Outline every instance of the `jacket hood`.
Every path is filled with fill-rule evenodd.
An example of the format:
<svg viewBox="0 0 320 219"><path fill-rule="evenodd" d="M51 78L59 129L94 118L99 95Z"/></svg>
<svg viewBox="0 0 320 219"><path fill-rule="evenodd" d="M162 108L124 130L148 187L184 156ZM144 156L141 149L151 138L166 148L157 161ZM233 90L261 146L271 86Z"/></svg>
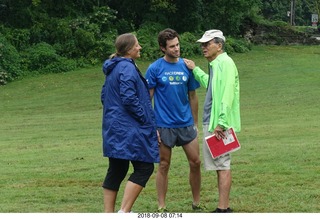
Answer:
<svg viewBox="0 0 320 219"><path fill-rule="evenodd" d="M131 59L119 57L115 57L111 59L108 59L104 62L103 67L103 71L106 76L110 74L117 64L122 61L127 61L132 62Z"/></svg>

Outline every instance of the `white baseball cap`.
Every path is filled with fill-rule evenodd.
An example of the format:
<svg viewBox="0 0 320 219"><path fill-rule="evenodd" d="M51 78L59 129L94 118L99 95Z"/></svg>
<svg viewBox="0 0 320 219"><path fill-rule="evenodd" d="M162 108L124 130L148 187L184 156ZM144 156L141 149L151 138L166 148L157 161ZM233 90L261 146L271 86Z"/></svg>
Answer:
<svg viewBox="0 0 320 219"><path fill-rule="evenodd" d="M215 38L220 38L224 40L222 41L226 41L222 31L214 29L210 30L209 30L204 33L201 39L197 40L197 42L204 43L209 41Z"/></svg>

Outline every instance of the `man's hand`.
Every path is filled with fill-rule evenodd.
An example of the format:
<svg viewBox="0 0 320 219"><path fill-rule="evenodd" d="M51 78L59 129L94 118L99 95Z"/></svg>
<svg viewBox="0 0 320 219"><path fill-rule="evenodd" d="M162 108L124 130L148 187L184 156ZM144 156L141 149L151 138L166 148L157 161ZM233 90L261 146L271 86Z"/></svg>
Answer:
<svg viewBox="0 0 320 219"><path fill-rule="evenodd" d="M158 130L157 129L157 134L158 142L158 146L160 146L161 142L161 138Z"/></svg>
<svg viewBox="0 0 320 219"><path fill-rule="evenodd" d="M217 125L218 126L214 129L214 133L218 140L219 140L226 137L224 133L224 130L221 126Z"/></svg>
<svg viewBox="0 0 320 219"><path fill-rule="evenodd" d="M184 60L183 58L184 62L189 69L192 70L196 67L194 61L184 58Z"/></svg>

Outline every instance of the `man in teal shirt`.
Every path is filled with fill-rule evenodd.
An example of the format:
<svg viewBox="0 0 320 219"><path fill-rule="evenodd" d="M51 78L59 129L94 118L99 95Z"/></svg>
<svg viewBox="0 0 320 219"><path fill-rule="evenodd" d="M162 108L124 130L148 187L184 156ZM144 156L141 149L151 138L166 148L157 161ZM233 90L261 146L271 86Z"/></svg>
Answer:
<svg viewBox="0 0 320 219"><path fill-rule="evenodd" d="M241 127L240 118L240 106L239 95L240 91L238 70L234 62L227 54L224 50L225 42L225 38L220 30L207 30L204 34L197 42L201 43L201 47L203 52L204 57L209 61L209 73L207 74L197 66L195 64L192 60L184 59L185 63L188 68L192 70L196 80L200 82L201 85L207 89L204 105L203 118L203 138L210 135L215 134L218 139L225 138L224 130L232 127L236 132L240 132ZM232 212L232 211L229 205L229 197L231 186L231 171L230 167L231 161L230 153L217 158L213 159L204 140L203 145L203 153L205 169L208 170L216 170L218 179L219 202L217 207L214 212L224 213Z"/></svg>

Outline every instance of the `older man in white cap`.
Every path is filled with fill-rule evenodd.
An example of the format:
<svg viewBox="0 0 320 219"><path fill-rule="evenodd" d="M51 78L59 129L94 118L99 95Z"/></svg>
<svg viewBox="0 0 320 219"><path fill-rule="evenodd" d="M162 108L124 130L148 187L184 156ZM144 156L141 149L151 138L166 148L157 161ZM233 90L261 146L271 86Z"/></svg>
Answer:
<svg viewBox="0 0 320 219"><path fill-rule="evenodd" d="M197 42L201 43L201 47L203 52L204 57L209 61L209 74L206 73L191 60L185 59L184 61L188 68L192 70L196 80L198 80L203 87L207 88L207 91L204 104L203 119L203 151L204 165L206 170L216 170L218 179L219 202L217 208L212 212L223 213L230 213L232 211L229 205L229 198L231 187L231 155L229 154L224 155L217 158L212 158L205 141L204 142L205 137L214 134L219 139L225 138L225 130L231 127L237 132L240 132L241 127L240 116L240 104L239 95L240 91L238 70L234 62L227 54L224 49L226 39L225 38L222 31L214 29L205 32L201 38Z"/></svg>

